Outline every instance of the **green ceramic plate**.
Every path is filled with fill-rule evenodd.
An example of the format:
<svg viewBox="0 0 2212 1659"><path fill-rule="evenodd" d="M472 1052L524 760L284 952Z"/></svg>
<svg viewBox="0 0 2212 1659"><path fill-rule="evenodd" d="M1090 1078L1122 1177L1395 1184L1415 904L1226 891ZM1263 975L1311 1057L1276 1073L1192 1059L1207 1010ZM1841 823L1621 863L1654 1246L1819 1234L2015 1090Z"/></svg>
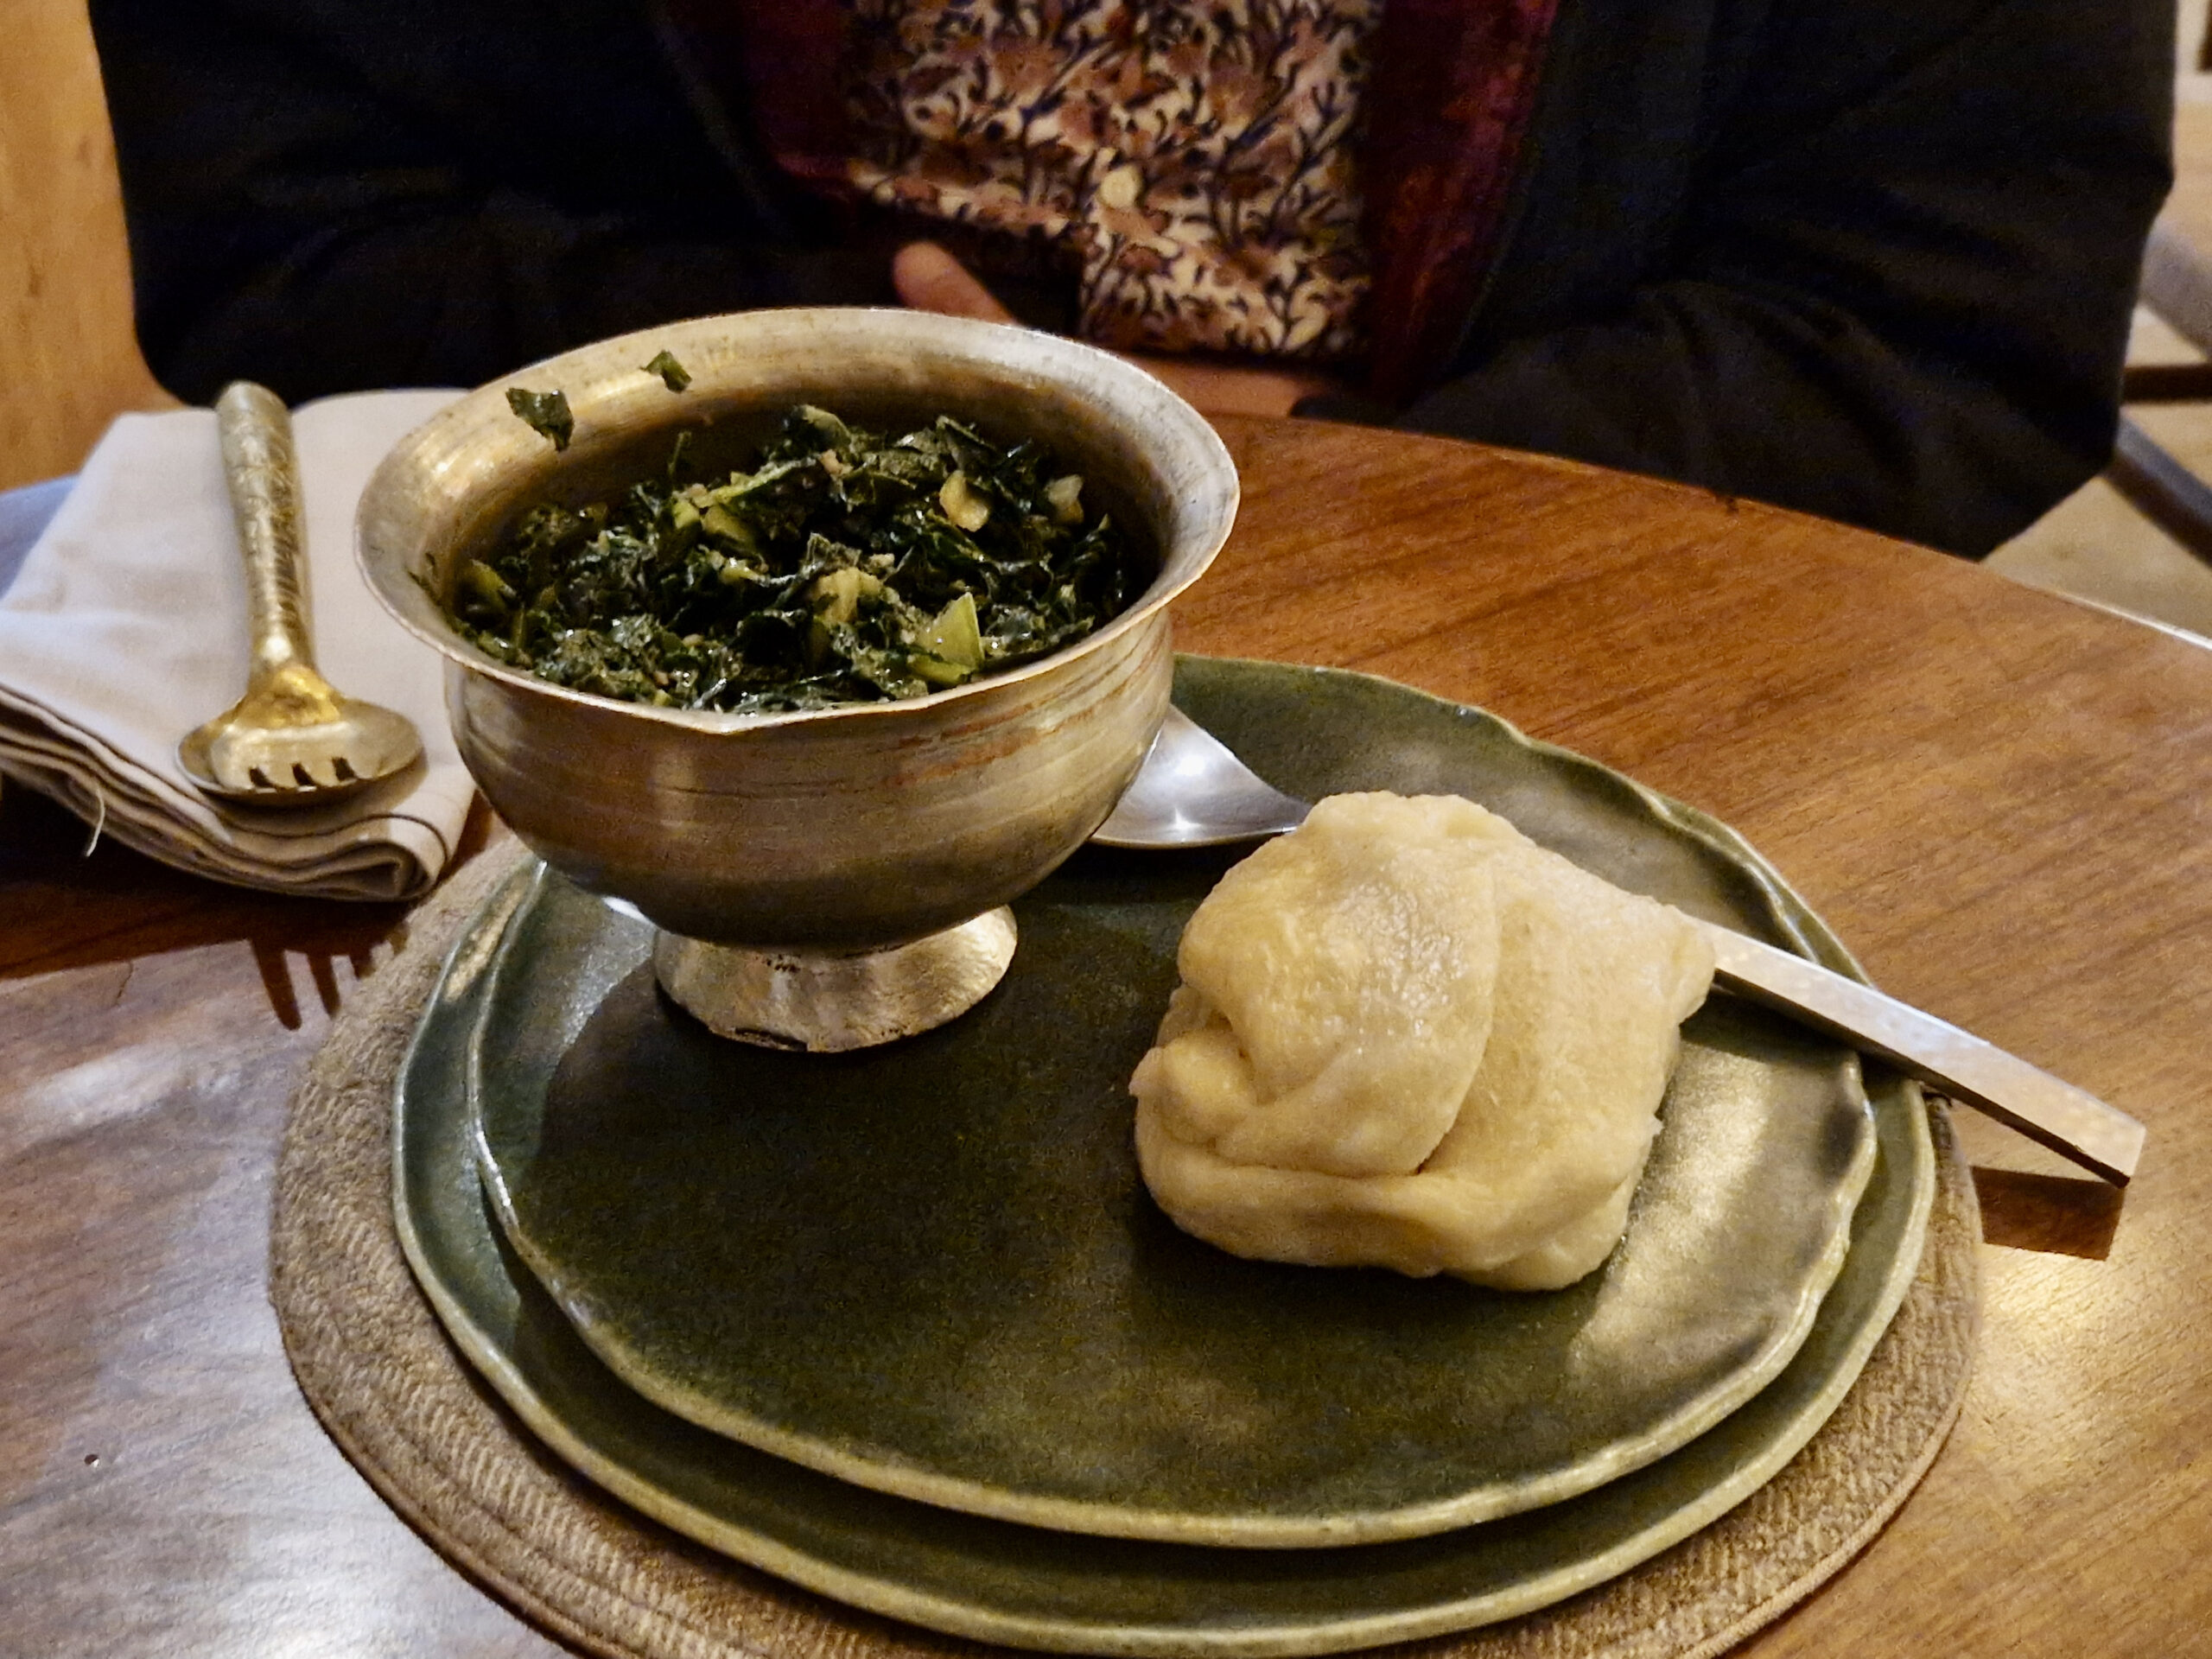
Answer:
<svg viewBox="0 0 2212 1659"><path fill-rule="evenodd" d="M1935 1173L1916 1090L1885 1083L1872 1100L1878 1157L1851 1226L1849 1255L1799 1350L1772 1383L1688 1445L1592 1491L1513 1517L1404 1541L1271 1552L1083 1537L951 1512L856 1487L705 1431L647 1402L607 1371L512 1255L492 1223L477 1178L468 1096L471 1061L490 1027L501 966L511 975L531 918L565 919L571 945L602 937L597 908L525 869L487 905L461 943L422 1025L396 1101L397 1223L418 1278L457 1343L536 1433L590 1478L674 1528L736 1557L857 1605L959 1634L1038 1648L1134 1654L1283 1655L1329 1652L1469 1627L1548 1605L1646 1560L1755 1491L1809 1437L1840 1399L1904 1294L1918 1256ZM1600 869L1851 968L1821 926L1729 832L1570 755L1528 743L1493 721L1357 677L1195 661L1183 664L1177 698L1287 786L1315 792L1356 780L1328 769L1324 745L1262 741L1268 721L1326 729L1353 718L1406 788L1453 786L1455 750L1529 823L1534 803L1564 791L1586 820L1570 841ZM1719 1014L1703 1043L1732 1067L1765 1067L1782 1033ZM1087 858L1065 875L1067 902L1128 877L1122 860ZM632 974L609 962L595 970L614 1001ZM1671 1346L1670 1332L1653 1328L1635 1349L1639 1360ZM1705 1185L1714 1216L1728 1213L1728 1191ZM1648 1235L1639 1219L1617 1268Z"/></svg>
<svg viewBox="0 0 2212 1659"><path fill-rule="evenodd" d="M1802 1341L1842 1259L1874 1138L1853 1056L1823 1038L1724 999L1694 1018L1625 1243L1604 1270L1565 1292L1529 1296L1374 1271L1322 1271L1241 1261L1179 1233L1152 1204L1135 1170L1127 1083L1176 983L1175 945L1192 907L1244 849L1185 855L1091 850L1016 906L1021 946L1007 980L974 1013L924 1037L849 1056L788 1054L719 1040L658 995L647 959L652 931L547 874L505 931L478 1035L474 1082L486 1184L509 1240L600 1357L645 1398L702 1427L857 1484L977 1514L1098 1535L1251 1547L1312 1547L1418 1536L1559 1501L1649 1462L1713 1425L1777 1376ZM1310 796L1352 786L1462 791L1503 808L1529 833L1627 885L1769 931L1783 913L1754 867L1609 773L1524 742L1496 722L1374 678L1191 662L1181 688L1192 709L1281 782Z"/></svg>
<svg viewBox="0 0 2212 1659"><path fill-rule="evenodd" d="M702 1426L861 1485L1000 1518L1110 1535L1246 1546L1307 1547L1415 1536L1560 1500L1650 1461L1720 1420L1788 1363L1840 1262L1873 1140L1852 1057L1777 1020L1722 1001L1694 1021L1627 1243L1604 1273L1565 1293L1532 1298L1376 1273L1321 1273L1238 1261L1179 1234L1148 1202L1133 1165L1124 1084L1166 1001L1182 923L1235 853L1177 856L1090 854L1022 902L1018 966L983 1007L937 1033L859 1055L823 1058L725 1044L670 1008L652 985L648 931L547 874L502 938L471 1075L486 1182L508 1238L597 1354L646 1398ZM1252 726L1295 729L1318 688L1330 695L1298 746L1313 792L1353 782L1500 793L1499 760L1555 760L1517 741L1491 753L1459 712L1381 682L1247 669L1242 680L1307 695L1226 706ZM1517 815L1534 834L1648 880L1649 853L1599 815L1580 769L1546 767L1554 791L1523 790ZM1242 694L1237 672L1193 669Z"/></svg>

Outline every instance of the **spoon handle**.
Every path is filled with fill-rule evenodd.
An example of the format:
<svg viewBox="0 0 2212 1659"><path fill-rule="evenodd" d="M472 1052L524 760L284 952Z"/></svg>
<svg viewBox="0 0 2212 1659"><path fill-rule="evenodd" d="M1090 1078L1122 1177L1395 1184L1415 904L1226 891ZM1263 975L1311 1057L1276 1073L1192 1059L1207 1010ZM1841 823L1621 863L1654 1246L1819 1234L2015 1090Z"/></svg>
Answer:
<svg viewBox="0 0 2212 1659"><path fill-rule="evenodd" d="M1715 948L1719 982L1891 1062L1913 1077L1970 1104L2113 1184L2124 1187L2133 1174L2146 1135L2144 1124L2083 1091L1967 1033L1808 960L1710 923L1699 922Z"/></svg>
<svg viewBox="0 0 2212 1659"><path fill-rule="evenodd" d="M309 606L302 556L302 512L289 414L276 394L256 384L239 380L226 387L216 404L224 465L236 522L245 577L251 659L250 685L257 688L289 666L313 666Z"/></svg>

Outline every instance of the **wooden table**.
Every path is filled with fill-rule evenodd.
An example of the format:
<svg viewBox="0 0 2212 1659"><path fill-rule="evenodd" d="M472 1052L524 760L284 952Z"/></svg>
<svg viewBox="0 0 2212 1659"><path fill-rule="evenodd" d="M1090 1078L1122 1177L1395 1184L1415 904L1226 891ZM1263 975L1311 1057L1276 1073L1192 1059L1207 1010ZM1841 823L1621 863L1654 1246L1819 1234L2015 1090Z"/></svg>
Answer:
<svg viewBox="0 0 2212 1659"><path fill-rule="evenodd" d="M1915 549L1743 503L1522 455L1306 423L1226 422L1248 490L1236 537L1177 614L1185 649L1360 668L1481 705L1716 814L1746 833L1829 918L1882 984L2094 1090L2149 1122L2148 1153L2125 1199L1978 1118L1961 1123L1985 1211L1984 1332L1965 1417L1918 1493L1856 1565L1746 1650L1761 1654L2140 1655L2201 1652L2212 1621L2212 651ZM337 1009L405 938L403 910L267 899L179 876L108 846L83 857L84 830L41 800L14 790L0 804L0 1655L539 1655L559 1651L449 1568L380 1502L319 1431L288 1374L264 1289L269 1185L289 1091Z"/></svg>

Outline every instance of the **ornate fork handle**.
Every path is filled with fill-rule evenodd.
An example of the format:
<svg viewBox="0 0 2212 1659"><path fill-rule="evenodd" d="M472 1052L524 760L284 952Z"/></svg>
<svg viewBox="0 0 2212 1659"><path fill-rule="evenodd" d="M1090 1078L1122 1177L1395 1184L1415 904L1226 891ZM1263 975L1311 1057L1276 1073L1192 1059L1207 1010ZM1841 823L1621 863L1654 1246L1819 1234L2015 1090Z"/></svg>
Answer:
<svg viewBox="0 0 2212 1659"><path fill-rule="evenodd" d="M235 382L225 389L216 404L226 474L236 520L245 580L250 651L249 692L272 693L303 721L334 719L334 694L315 671L310 601L304 560L296 454L288 410L271 391L251 382Z"/></svg>

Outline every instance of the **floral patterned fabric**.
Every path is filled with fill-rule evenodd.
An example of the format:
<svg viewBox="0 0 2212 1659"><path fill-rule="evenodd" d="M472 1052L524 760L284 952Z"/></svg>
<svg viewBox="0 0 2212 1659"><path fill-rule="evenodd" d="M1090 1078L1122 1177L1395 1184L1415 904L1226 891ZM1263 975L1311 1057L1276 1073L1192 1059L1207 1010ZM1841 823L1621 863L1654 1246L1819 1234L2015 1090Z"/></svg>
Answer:
<svg viewBox="0 0 2212 1659"><path fill-rule="evenodd" d="M1231 352L1327 361L1360 351L1369 276L1354 147L1370 40L1382 0L850 0L847 92L853 186L880 205L1059 245L1079 264L1083 334L1122 349Z"/></svg>

